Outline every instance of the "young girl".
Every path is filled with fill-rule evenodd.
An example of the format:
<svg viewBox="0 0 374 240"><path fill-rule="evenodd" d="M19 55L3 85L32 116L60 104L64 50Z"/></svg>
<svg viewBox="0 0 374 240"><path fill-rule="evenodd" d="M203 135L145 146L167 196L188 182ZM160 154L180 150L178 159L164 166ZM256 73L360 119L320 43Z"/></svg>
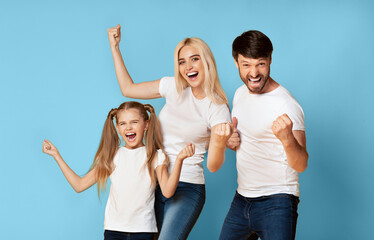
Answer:
<svg viewBox="0 0 374 240"><path fill-rule="evenodd" d="M157 230L154 208L154 195L156 183L155 171L160 188L165 197L172 197L178 184L183 160L193 155L196 147L190 143L180 152L171 174L168 174L168 157L164 154L160 126L153 107L148 104L143 104L136 102L124 102L117 108L110 111L105 122L100 144L89 172L83 177L78 176L64 161L55 146L48 140L43 141L43 152L53 157L58 164L67 180L76 192L82 192L97 182L98 192L105 189L108 176L111 180L109 198L106 206L104 226L105 231L104 235L106 240L111 239L128 239L129 235L133 239L153 239L153 235ZM125 147L120 147L120 140L117 131L125 142ZM116 121L116 128L112 120ZM145 144L142 142L145 135Z"/></svg>

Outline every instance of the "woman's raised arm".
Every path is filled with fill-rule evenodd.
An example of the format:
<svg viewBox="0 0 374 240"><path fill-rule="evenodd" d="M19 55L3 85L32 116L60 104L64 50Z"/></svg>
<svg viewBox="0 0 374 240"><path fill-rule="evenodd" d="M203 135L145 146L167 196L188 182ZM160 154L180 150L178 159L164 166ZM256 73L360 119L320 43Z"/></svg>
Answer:
<svg viewBox="0 0 374 240"><path fill-rule="evenodd" d="M128 72L123 60L119 47L119 43L121 39L121 27L119 24L115 27L112 27L107 30L115 68L117 79L123 96L131 98L142 99L149 99L160 98L161 96L159 92L159 85L160 79L154 81L138 83L138 84L134 83L131 77Z"/></svg>

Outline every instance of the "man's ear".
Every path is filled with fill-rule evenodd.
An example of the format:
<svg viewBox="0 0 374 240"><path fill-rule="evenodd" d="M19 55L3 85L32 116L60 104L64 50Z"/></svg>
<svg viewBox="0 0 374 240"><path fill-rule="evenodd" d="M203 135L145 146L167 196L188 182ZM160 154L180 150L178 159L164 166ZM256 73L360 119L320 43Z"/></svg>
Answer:
<svg viewBox="0 0 374 240"><path fill-rule="evenodd" d="M234 62L237 68L239 69L239 65L236 59L234 57Z"/></svg>

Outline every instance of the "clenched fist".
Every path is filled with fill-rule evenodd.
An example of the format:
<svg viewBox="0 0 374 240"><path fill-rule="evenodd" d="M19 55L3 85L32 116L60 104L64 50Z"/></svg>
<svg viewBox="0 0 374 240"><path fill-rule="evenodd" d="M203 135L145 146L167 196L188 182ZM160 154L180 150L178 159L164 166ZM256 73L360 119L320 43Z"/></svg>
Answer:
<svg viewBox="0 0 374 240"><path fill-rule="evenodd" d="M227 123L223 123L218 125L214 128L212 133L214 137L215 142L220 144L221 142L224 146L230 137L232 133L233 130L231 125L228 121Z"/></svg>
<svg viewBox="0 0 374 240"><path fill-rule="evenodd" d="M59 153L56 147L49 141L45 139L43 143L43 146L42 151L47 154L53 157L57 156Z"/></svg>
<svg viewBox="0 0 374 240"><path fill-rule="evenodd" d="M291 120L288 116L287 114L284 114L280 116L273 122L272 129L272 130L275 136L283 143L283 142L288 140L289 139L293 136L292 130L293 124Z"/></svg>
<svg viewBox="0 0 374 240"><path fill-rule="evenodd" d="M240 144L240 138L239 134L237 130L237 127L238 121L236 117L233 117L231 127L233 130L233 132L230 138L227 140L226 145L229 148L233 150L237 150L239 148Z"/></svg>
<svg viewBox="0 0 374 240"><path fill-rule="evenodd" d="M109 41L111 48L114 47L118 47L119 43L121 39L121 27L119 23L116 27L109 28L107 31L108 35Z"/></svg>
<svg viewBox="0 0 374 240"><path fill-rule="evenodd" d="M195 145L191 143L188 143L184 149L178 154L177 159L178 161L178 158L181 162L182 161L187 158L193 156L195 152Z"/></svg>

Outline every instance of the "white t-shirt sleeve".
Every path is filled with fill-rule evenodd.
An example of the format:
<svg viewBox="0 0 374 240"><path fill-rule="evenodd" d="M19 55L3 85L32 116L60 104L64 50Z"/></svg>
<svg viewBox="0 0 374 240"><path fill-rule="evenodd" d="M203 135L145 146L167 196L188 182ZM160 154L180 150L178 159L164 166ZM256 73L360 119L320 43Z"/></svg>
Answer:
<svg viewBox="0 0 374 240"><path fill-rule="evenodd" d="M217 104L212 103L212 107L209 109L208 120L208 124L209 128L211 128L216 125L222 123L231 122L230 113L229 108L224 104L217 105Z"/></svg>
<svg viewBox="0 0 374 240"><path fill-rule="evenodd" d="M304 113L301 107L296 100L292 99L290 99L286 105L285 103L285 112L289 117L293 123L293 127L292 130L298 130L305 131L304 117Z"/></svg>
<svg viewBox="0 0 374 240"><path fill-rule="evenodd" d="M165 77L161 78L159 86L159 92L162 97L167 98L169 98L168 97L173 89L171 88L174 87L175 89L175 82L174 77Z"/></svg>
<svg viewBox="0 0 374 240"><path fill-rule="evenodd" d="M155 170L158 166L165 164L166 157L162 150L160 149L158 149L157 152L157 160L155 164L155 168L154 166Z"/></svg>
<svg viewBox="0 0 374 240"><path fill-rule="evenodd" d="M231 118L236 117L236 112L234 110L238 100L241 96L243 93L243 86L245 85L243 85L237 89L234 95L233 102L232 116L233 117Z"/></svg>

